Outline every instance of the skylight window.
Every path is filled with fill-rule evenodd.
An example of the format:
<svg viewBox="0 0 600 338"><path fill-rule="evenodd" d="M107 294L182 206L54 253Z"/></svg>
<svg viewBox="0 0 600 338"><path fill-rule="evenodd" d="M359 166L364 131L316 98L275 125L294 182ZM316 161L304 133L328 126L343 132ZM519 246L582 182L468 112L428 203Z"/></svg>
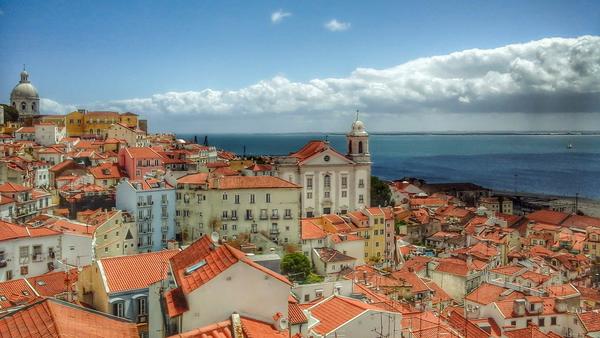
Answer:
<svg viewBox="0 0 600 338"><path fill-rule="evenodd" d="M202 260L190 266L185 269L185 275L189 275L191 274L198 269L206 265L206 261L204 260Z"/></svg>

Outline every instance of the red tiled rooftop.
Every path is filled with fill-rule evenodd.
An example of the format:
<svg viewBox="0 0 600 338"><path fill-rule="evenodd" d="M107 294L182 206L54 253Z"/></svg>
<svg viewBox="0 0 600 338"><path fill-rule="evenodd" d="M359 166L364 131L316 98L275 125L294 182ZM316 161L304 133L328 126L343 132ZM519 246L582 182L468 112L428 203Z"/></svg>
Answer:
<svg viewBox="0 0 600 338"><path fill-rule="evenodd" d="M320 321L313 329L318 334L324 335L338 328L338 327L368 310L372 310L381 311L381 309L372 305L367 304L354 299L338 296L333 296L309 308L312 315Z"/></svg>
<svg viewBox="0 0 600 338"><path fill-rule="evenodd" d="M531 220L544 223L559 225L569 216L569 214L561 212L549 210L539 210L534 212L527 215L526 217Z"/></svg>
<svg viewBox="0 0 600 338"><path fill-rule="evenodd" d="M316 223L319 219L310 218L312 219L301 219L301 236L302 240L324 239L327 236L320 225Z"/></svg>
<svg viewBox="0 0 600 338"><path fill-rule="evenodd" d="M39 296L31 287L23 277L19 279L11 280L0 282L0 310L5 310L17 306L26 304L32 302L38 298Z"/></svg>
<svg viewBox="0 0 600 338"><path fill-rule="evenodd" d="M99 337L139 337L137 325L122 319L51 298L47 298L24 308L0 317L0 333L9 337Z"/></svg>
<svg viewBox="0 0 600 338"><path fill-rule="evenodd" d="M590 312L579 313L577 314L580 320L583 324L587 332L599 332L600 330L600 312L592 311L588 311Z"/></svg>
<svg viewBox="0 0 600 338"><path fill-rule="evenodd" d="M50 297L54 297L63 293L76 291L75 284L78 278L78 269L71 269L68 274L64 271L55 271L46 273L38 276L27 278L28 281L40 296Z"/></svg>
<svg viewBox="0 0 600 338"><path fill-rule="evenodd" d="M168 267L168 260L177 254L180 250L164 250L162 251L125 256L112 257L99 260L99 262L106 278L106 285L109 292L116 292L146 288L151 284L161 280L167 277Z"/></svg>
<svg viewBox="0 0 600 338"><path fill-rule="evenodd" d="M523 298L525 295L519 292L515 291L510 292L509 289L499 286L487 283L484 282L465 297L465 300L485 305L496 301L501 300Z"/></svg>
<svg viewBox="0 0 600 338"><path fill-rule="evenodd" d="M60 232L43 227L37 228L33 228L26 226L22 226L10 223L4 221L0 221L0 241L9 240L18 238L31 237L39 237L56 235L60 235Z"/></svg>
<svg viewBox="0 0 600 338"><path fill-rule="evenodd" d="M286 278L258 264L251 260L242 252L226 244L215 248L209 236L204 236L179 253L173 256L170 260L172 270L178 286L182 288L183 293L187 294L201 286L232 266L240 261L253 267L287 284L291 284ZM196 269L191 274L185 274L186 268L198 263L205 260L205 264Z"/></svg>

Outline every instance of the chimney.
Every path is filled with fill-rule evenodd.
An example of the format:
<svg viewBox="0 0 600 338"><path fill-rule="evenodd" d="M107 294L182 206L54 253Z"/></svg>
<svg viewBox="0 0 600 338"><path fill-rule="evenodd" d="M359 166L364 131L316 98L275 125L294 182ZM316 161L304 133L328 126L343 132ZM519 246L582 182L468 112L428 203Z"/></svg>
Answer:
<svg viewBox="0 0 600 338"><path fill-rule="evenodd" d="M232 329L232 338L244 338L244 336L241 321L239 314L234 312L231 317Z"/></svg>
<svg viewBox="0 0 600 338"><path fill-rule="evenodd" d="M513 313L517 316L523 316L525 315L526 305L526 300L524 299L515 299L513 303Z"/></svg>

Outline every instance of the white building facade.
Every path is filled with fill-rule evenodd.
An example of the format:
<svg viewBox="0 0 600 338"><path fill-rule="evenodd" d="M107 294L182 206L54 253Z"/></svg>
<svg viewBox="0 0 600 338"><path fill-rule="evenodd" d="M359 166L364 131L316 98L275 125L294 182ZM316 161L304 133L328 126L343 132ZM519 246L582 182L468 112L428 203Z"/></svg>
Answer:
<svg viewBox="0 0 600 338"><path fill-rule="evenodd" d="M301 200L302 208L302 217L313 217L333 213L340 214L370 206L370 193L371 164L368 135L362 122L357 120L353 124L350 132L346 135L347 141L347 151L345 155L333 149L327 141L311 141L300 150L287 156L277 157L274 162L278 176L293 183L300 184L303 188Z"/></svg>

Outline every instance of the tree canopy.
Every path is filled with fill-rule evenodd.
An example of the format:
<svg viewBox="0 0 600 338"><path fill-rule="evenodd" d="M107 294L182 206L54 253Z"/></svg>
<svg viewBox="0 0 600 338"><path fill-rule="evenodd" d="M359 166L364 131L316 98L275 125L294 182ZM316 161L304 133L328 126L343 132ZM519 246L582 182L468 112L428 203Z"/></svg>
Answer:
<svg viewBox="0 0 600 338"><path fill-rule="evenodd" d="M392 195L391 191L389 187L386 183L375 176L371 176L371 197L370 206L388 206L392 205Z"/></svg>
<svg viewBox="0 0 600 338"><path fill-rule="evenodd" d="M281 262L281 269L284 274L288 275L291 279L298 280L303 280L309 275L311 271L310 262L308 258L301 253L290 253L285 255Z"/></svg>

